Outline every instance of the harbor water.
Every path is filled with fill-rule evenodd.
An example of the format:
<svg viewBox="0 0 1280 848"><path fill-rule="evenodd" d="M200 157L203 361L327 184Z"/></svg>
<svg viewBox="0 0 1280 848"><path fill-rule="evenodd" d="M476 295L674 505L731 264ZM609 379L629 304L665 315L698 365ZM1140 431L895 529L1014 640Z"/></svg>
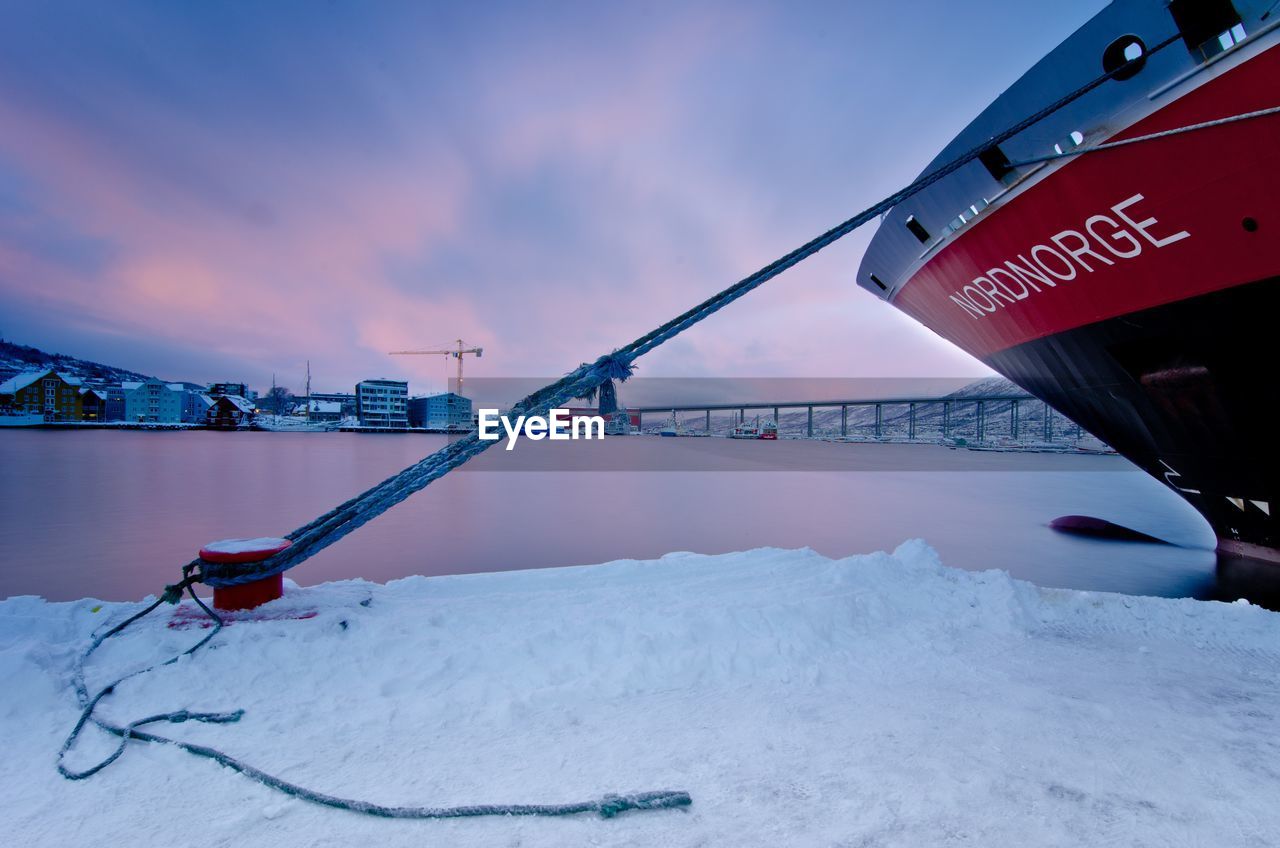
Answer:
<svg viewBox="0 0 1280 848"><path fill-rule="evenodd" d="M812 548L829 557L892 549L907 538L924 538L952 566L975 570L997 568L1040 585L1149 595L1209 597L1213 591L1212 535L1197 514L1178 497L1118 457L977 452L932 446L619 437L589 446L523 442L513 452L496 448L288 573L302 585L356 577L384 581L406 576L509 570L652 558L674 551L719 553L763 547ZM0 597L29 593L60 601L89 596L107 600L135 599L160 590L204 543L221 538L281 535L444 445L446 437L420 434L83 431L31 430L0 433ZM1094 515L1176 542L1178 546L1107 542L1058 534L1047 527L1052 518L1075 513Z"/></svg>

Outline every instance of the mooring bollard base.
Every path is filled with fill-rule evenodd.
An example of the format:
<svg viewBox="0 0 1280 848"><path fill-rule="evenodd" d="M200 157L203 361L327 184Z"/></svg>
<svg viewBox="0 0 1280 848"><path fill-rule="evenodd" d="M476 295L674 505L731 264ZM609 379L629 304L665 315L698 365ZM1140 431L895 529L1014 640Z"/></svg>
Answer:
<svg viewBox="0 0 1280 848"><path fill-rule="evenodd" d="M222 565L248 565L264 561L292 545L288 539L269 537L252 539L230 539L213 542L200 549L199 556L205 561ZM214 588L214 608L224 611L238 611L252 609L283 596L283 573L243 584Z"/></svg>
<svg viewBox="0 0 1280 848"><path fill-rule="evenodd" d="M251 609L283 596L283 574L278 574L261 580L236 586L224 587L215 587L213 597L213 608L224 611L235 611Z"/></svg>

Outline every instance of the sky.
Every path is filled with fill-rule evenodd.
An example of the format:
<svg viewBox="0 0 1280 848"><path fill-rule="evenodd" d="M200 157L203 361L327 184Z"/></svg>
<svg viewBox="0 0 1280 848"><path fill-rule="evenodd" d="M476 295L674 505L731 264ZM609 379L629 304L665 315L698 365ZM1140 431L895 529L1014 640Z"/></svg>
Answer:
<svg viewBox="0 0 1280 848"><path fill-rule="evenodd" d="M466 370L477 377L555 376L620 346L904 185L986 104L1105 3L1010 0L803 3L715 2L508 3L354 2L0 2L0 338L174 379L279 382L300 392L308 359L317 391L345 390L368 376L409 379L411 393L443 390L451 365L442 357L390 357L388 350L433 347L458 337L485 350ZM637 374L649 377L983 377L985 367L856 286L853 273L874 229L870 225L642 359Z"/></svg>

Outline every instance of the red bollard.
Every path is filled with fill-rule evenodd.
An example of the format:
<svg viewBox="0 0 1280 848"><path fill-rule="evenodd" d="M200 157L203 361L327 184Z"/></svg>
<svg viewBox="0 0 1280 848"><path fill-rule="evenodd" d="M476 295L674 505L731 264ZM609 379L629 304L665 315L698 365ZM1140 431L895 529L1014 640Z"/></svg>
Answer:
<svg viewBox="0 0 1280 848"><path fill-rule="evenodd" d="M290 547L291 541L281 538L266 537L253 539L230 539L213 542L200 549L199 557L207 562L221 564L245 564L261 562ZM225 611L248 610L281 597L283 593L283 574L276 574L259 580L234 586L214 588L214 608Z"/></svg>

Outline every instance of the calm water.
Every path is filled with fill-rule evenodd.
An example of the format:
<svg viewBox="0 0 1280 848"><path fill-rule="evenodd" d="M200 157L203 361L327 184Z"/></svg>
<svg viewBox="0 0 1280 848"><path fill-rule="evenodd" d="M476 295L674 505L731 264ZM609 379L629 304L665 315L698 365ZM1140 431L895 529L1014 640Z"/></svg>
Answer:
<svg viewBox="0 0 1280 848"><path fill-rule="evenodd" d="M636 438L593 443L578 466L614 468L607 471L561 471L564 443L522 444L509 454L493 449L477 461L482 467L449 476L289 573L301 585L356 576L381 581L412 574L442 574L593 563L623 558L651 558L676 550L718 553L762 546L811 547L831 557L889 548L913 536L927 539L949 565L971 569L1000 568L1041 585L1175 596L1206 596L1213 581L1212 536L1198 516L1174 495L1118 458L986 454L917 446ZM444 437L420 435L8 430L0 435L0 597L32 593L59 600L91 596L111 600L135 599L163 588L204 542L222 538L283 534L444 444ZM1179 542L1189 547L1100 542L1055 534L1046 522L1066 513L1089 513ZM809 471L760 470L781 465Z"/></svg>

